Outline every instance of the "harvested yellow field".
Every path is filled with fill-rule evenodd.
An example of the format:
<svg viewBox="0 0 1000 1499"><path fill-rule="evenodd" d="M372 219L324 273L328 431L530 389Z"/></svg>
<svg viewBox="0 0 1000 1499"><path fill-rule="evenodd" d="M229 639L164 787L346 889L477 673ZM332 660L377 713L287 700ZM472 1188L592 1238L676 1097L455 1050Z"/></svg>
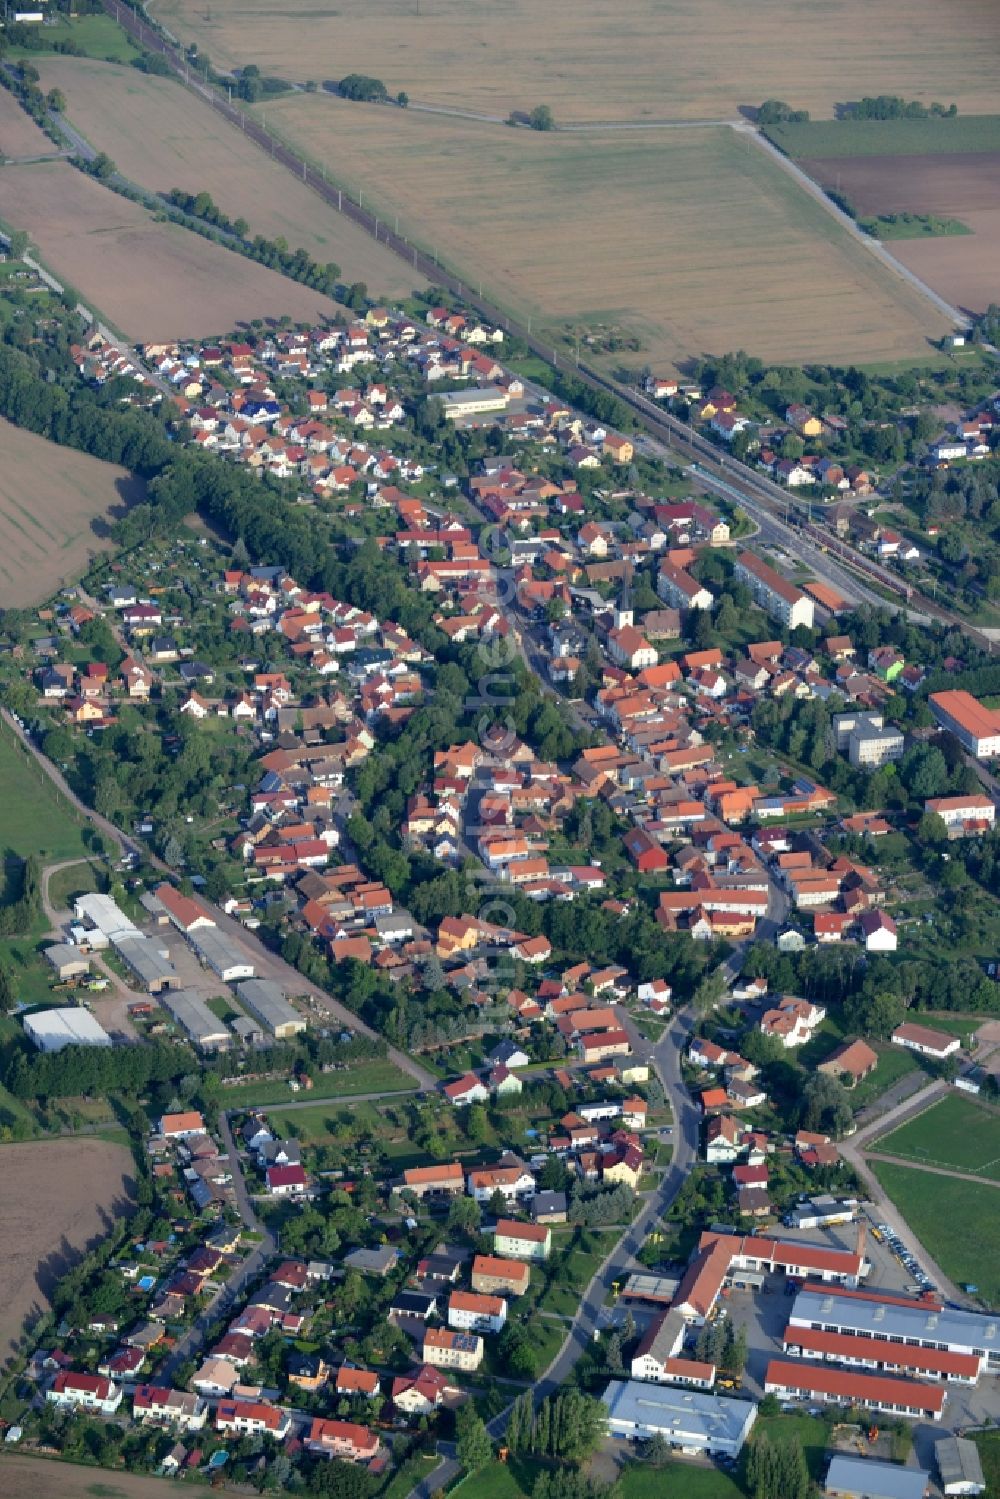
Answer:
<svg viewBox="0 0 1000 1499"><path fill-rule="evenodd" d="M349 0L300 0L292 10L263 0L232 0L211 6L202 0L152 0L151 10L172 32L227 69L250 63L293 81L333 81L355 71L382 77L392 93L405 89L413 100L497 115L547 102L559 118L578 120L662 118L726 118L773 95L829 118L835 105L867 94L896 93L925 100L955 101L963 111L989 113L996 109L996 60L1000 52L1000 8L991 0L838 0L752 0L549 0Z"/></svg>
<svg viewBox="0 0 1000 1499"><path fill-rule="evenodd" d="M92 556L110 545L108 535L111 522L144 497L145 487L122 468L54 443L0 418L0 596L7 607L22 607L45 600L63 584L85 571Z"/></svg>
<svg viewBox="0 0 1000 1499"><path fill-rule="evenodd" d="M886 269L752 141L726 127L648 132L536 133L353 104L327 97L299 95L267 106L268 121L342 180L363 189L365 203L389 219L398 212L401 232L435 251L473 287L479 285L514 314L563 333L569 324L613 324L640 338L637 364L742 348L768 361L882 362L919 356L948 326L912 287Z"/></svg>
<svg viewBox="0 0 1000 1499"><path fill-rule="evenodd" d="M278 318L284 315L310 323L334 317L339 307L330 299L177 226L155 221L142 207L119 196L65 162L7 167L2 172L3 218L15 227L26 230L46 266L132 339L138 342L222 335L255 318Z"/></svg>
<svg viewBox="0 0 1000 1499"><path fill-rule="evenodd" d="M37 58L43 89L61 89L67 101L66 117L96 149L108 153L125 177L150 191L206 192L231 219L245 218L252 234L284 238L291 249L303 248L317 263L337 262L346 282L365 281L374 295L388 298L408 295L422 280L350 220L336 212L178 82L112 64L85 59L50 55Z"/></svg>

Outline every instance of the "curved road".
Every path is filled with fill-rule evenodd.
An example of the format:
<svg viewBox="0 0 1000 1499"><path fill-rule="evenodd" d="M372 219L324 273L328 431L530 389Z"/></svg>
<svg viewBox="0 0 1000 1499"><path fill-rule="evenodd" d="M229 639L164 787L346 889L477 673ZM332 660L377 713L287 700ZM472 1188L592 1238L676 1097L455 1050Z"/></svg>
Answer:
<svg viewBox="0 0 1000 1499"><path fill-rule="evenodd" d="M626 1021L636 1058L648 1062L657 1072L673 1115L673 1158L656 1189L646 1198L635 1220L623 1233L581 1296L580 1304L562 1347L533 1387L536 1403L556 1392L601 1326L601 1313L614 1283L643 1268L634 1258L651 1230L672 1204L696 1160L699 1141L699 1114L681 1078L681 1060L694 1020L684 1011L677 1011L655 1046L647 1041ZM406 1499L429 1499L458 1476L462 1469L448 1444L441 1444L442 1461L412 1489ZM494 1441L502 1436L511 1410L509 1406L486 1424Z"/></svg>
<svg viewBox="0 0 1000 1499"><path fill-rule="evenodd" d="M871 1137L876 1139L910 1118L922 1113L948 1093L948 1085L941 1080L933 1080L918 1094L903 1101L839 1144L840 1153L865 1185L877 1221L886 1222L900 1238L918 1250L918 1256L942 1293L960 1306L978 1309L976 1302L961 1292L932 1257L898 1208L886 1195L877 1177L867 1164L863 1143Z"/></svg>
<svg viewBox="0 0 1000 1499"><path fill-rule="evenodd" d="M669 1168L587 1287L564 1345L535 1387L536 1400L552 1394L563 1382L600 1325L600 1313L615 1283L642 1268L635 1256L656 1223L671 1206L697 1158L699 1139L699 1114L681 1077L681 1058L691 1032L692 1016L679 1010L655 1045L646 1041L632 1026L628 1026L636 1058L649 1062L660 1079L673 1116L673 1155Z"/></svg>

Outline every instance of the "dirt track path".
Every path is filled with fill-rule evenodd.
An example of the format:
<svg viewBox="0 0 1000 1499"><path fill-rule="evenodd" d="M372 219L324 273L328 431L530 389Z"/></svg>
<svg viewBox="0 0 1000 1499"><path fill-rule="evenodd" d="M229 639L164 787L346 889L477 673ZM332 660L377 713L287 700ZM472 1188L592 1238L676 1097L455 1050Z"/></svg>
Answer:
<svg viewBox="0 0 1000 1499"><path fill-rule="evenodd" d="M933 1166L922 1161L878 1151L868 1151L866 1159L876 1160L917 1170L929 1174L971 1182L1000 1189L1000 1181L978 1174L939 1166Z"/></svg>
<svg viewBox="0 0 1000 1499"><path fill-rule="evenodd" d="M86 856L45 866L42 872L40 884L40 897L43 910L50 927L46 936L51 937L53 941L63 940L62 925L61 919L68 915L67 911L59 911L52 905L49 892L50 880L53 875L66 869L95 862Z"/></svg>

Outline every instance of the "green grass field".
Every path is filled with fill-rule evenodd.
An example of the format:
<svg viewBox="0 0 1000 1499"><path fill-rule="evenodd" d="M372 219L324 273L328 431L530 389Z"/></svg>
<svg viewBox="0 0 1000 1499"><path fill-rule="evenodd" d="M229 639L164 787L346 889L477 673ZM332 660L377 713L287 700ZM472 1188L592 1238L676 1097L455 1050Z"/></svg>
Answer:
<svg viewBox="0 0 1000 1499"><path fill-rule="evenodd" d="M812 121L800 124L782 124L766 127L762 132L792 159L814 159L856 156L944 154L971 152L990 152L1000 150L1000 115L993 114L945 119Z"/></svg>
<svg viewBox="0 0 1000 1499"><path fill-rule="evenodd" d="M614 1242L614 1235L609 1235L606 1247L597 1251L574 1250L561 1262L556 1277L538 1303L539 1309L571 1318L579 1308L582 1293L593 1277Z"/></svg>
<svg viewBox="0 0 1000 1499"><path fill-rule="evenodd" d="M49 881L49 900L56 910L67 909L75 897L86 892L97 891L107 888L94 864L82 863L76 866L60 870L52 874Z"/></svg>
<svg viewBox="0 0 1000 1499"><path fill-rule="evenodd" d="M314 1085L308 1096L292 1093L286 1081L249 1082L224 1089L224 1098L228 1107L246 1107L251 1105L285 1104L347 1098L369 1093L403 1092L415 1087L413 1080L387 1060L376 1060L363 1063L344 1071L317 1074L314 1078ZM302 1120L311 1117L313 1110L304 1109L292 1115Z"/></svg>
<svg viewBox="0 0 1000 1499"><path fill-rule="evenodd" d="M56 42L70 42L85 56L103 61L129 63L140 54L127 35L108 15L94 14L71 19L65 18L43 28L40 33L50 45ZM30 58L45 54L39 50L26 48L11 47L7 55L11 58Z"/></svg>
<svg viewBox="0 0 1000 1499"><path fill-rule="evenodd" d="M951 1092L937 1104L877 1141L876 1149L923 1164L975 1173L1000 1181L1000 1116L976 1103L972 1098Z"/></svg>
<svg viewBox="0 0 1000 1499"><path fill-rule="evenodd" d="M873 1160L869 1163L879 1182L912 1229L915 1235L955 1284L975 1283L982 1300L993 1308L1000 1303L1000 1191L971 1182L932 1175L917 1168Z"/></svg>
<svg viewBox="0 0 1000 1499"><path fill-rule="evenodd" d="M732 1477L716 1468L672 1461L660 1470L641 1463L630 1464L622 1474L620 1484L622 1499L745 1499L743 1490Z"/></svg>
<svg viewBox="0 0 1000 1499"><path fill-rule="evenodd" d="M971 1435L978 1449L987 1487L985 1492L990 1496L1000 1494L1000 1432L993 1431L989 1432L981 1431Z"/></svg>
<svg viewBox="0 0 1000 1499"><path fill-rule="evenodd" d="M524 1496L529 1496L534 1482L543 1465L532 1458L513 1457L507 1463L493 1462L478 1472L461 1479L449 1492L453 1494L461 1494L462 1499L520 1499Z"/></svg>
<svg viewBox="0 0 1000 1499"><path fill-rule="evenodd" d="M0 854L14 854L21 859L35 853L46 863L84 856L88 851L81 837L85 822L64 800L8 729L4 725L0 730L0 784L3 788L3 798L0 807Z"/></svg>

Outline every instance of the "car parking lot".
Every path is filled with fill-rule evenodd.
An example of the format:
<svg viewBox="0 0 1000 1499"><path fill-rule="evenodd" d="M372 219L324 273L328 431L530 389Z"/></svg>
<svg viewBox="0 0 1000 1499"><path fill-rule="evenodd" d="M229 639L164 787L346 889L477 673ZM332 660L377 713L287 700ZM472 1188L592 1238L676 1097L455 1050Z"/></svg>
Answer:
<svg viewBox="0 0 1000 1499"><path fill-rule="evenodd" d="M881 1221L872 1221L870 1236L869 1258L875 1263L876 1251L880 1260L891 1260L909 1277L906 1288L912 1295L939 1290L923 1267L919 1257L901 1236L897 1235L891 1226Z"/></svg>

